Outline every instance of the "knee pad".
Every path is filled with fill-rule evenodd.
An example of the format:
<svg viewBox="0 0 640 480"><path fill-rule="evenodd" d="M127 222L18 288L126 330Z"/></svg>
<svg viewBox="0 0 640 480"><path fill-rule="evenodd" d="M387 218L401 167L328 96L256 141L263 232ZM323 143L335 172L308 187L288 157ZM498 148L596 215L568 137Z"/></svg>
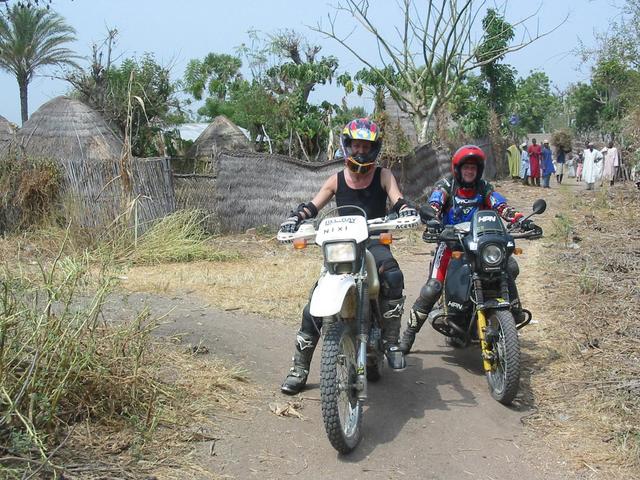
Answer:
<svg viewBox="0 0 640 480"><path fill-rule="evenodd" d="M427 299L435 298L437 299L440 295L442 291L442 283L436 279L429 279L426 284L424 284L420 291L420 297Z"/></svg>
<svg viewBox="0 0 640 480"><path fill-rule="evenodd" d="M384 261L380 267L382 294L388 298L397 298L401 297L404 286L404 279L403 274L399 267L398 262L394 259L389 259Z"/></svg>
<svg viewBox="0 0 640 480"><path fill-rule="evenodd" d="M507 272L510 277L515 280L519 274L519 267L516 259L512 256L508 258L507 267Z"/></svg>
<svg viewBox="0 0 640 480"><path fill-rule="evenodd" d="M442 290L442 283L438 280L433 278L428 280L426 284L424 284L420 291L419 297L414 304L414 309L422 313L428 313L440 297Z"/></svg>

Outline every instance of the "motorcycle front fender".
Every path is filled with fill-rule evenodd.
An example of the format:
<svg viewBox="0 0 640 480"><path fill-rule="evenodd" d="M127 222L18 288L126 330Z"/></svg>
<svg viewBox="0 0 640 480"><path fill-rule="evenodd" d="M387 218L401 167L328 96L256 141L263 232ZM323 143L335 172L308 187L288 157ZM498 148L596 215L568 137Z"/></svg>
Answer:
<svg viewBox="0 0 640 480"><path fill-rule="evenodd" d="M315 317L327 317L335 315L341 312L345 298L351 289L356 288L354 276L347 274L338 275L326 274L319 279L311 297L310 308L311 315Z"/></svg>

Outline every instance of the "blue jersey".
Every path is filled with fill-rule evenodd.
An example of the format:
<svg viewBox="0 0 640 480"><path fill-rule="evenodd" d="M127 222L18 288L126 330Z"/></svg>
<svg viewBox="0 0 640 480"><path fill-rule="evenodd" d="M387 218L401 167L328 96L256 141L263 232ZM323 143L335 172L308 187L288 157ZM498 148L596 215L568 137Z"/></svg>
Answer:
<svg viewBox="0 0 640 480"><path fill-rule="evenodd" d="M436 204L442 213L443 223L449 225L470 221L477 210L490 209L495 209L501 216L504 210L509 210L506 198L502 195L494 190L491 184L481 179L477 188L467 188L455 185L455 192L452 192L453 182L453 176L449 176L436 183L435 187L429 199L429 204Z"/></svg>

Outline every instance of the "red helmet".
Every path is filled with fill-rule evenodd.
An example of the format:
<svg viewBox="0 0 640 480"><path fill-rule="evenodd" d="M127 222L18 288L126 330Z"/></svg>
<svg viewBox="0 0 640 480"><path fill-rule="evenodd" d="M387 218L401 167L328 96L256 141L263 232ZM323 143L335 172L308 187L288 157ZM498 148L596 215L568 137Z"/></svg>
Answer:
<svg viewBox="0 0 640 480"><path fill-rule="evenodd" d="M459 148L454 154L452 158L452 172L456 181L464 186L472 186L470 185L465 185L462 179L461 170L461 166L464 164L472 163L477 165L478 172L477 173L475 183L477 183L481 178L483 173L486 157L482 149L474 145L466 145Z"/></svg>

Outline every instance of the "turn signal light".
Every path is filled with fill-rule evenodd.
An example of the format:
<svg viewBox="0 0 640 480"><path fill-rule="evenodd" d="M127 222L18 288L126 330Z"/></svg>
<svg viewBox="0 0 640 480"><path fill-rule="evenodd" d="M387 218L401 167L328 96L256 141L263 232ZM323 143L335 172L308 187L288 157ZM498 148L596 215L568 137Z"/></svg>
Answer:
<svg viewBox="0 0 640 480"><path fill-rule="evenodd" d="M518 255L522 254L523 252L522 248L518 247L515 247L513 253L513 254Z"/></svg>
<svg viewBox="0 0 640 480"><path fill-rule="evenodd" d="M463 252L459 251L455 251L450 255L455 259L461 259L463 255Z"/></svg>
<svg viewBox="0 0 640 480"><path fill-rule="evenodd" d="M384 245L388 245L392 244L393 240L392 235L390 232L385 232L380 234L379 239L379 243Z"/></svg>
<svg viewBox="0 0 640 480"><path fill-rule="evenodd" d="M299 250L306 248L307 244L307 239L303 238L298 238L294 240L293 241L293 245L294 249Z"/></svg>

